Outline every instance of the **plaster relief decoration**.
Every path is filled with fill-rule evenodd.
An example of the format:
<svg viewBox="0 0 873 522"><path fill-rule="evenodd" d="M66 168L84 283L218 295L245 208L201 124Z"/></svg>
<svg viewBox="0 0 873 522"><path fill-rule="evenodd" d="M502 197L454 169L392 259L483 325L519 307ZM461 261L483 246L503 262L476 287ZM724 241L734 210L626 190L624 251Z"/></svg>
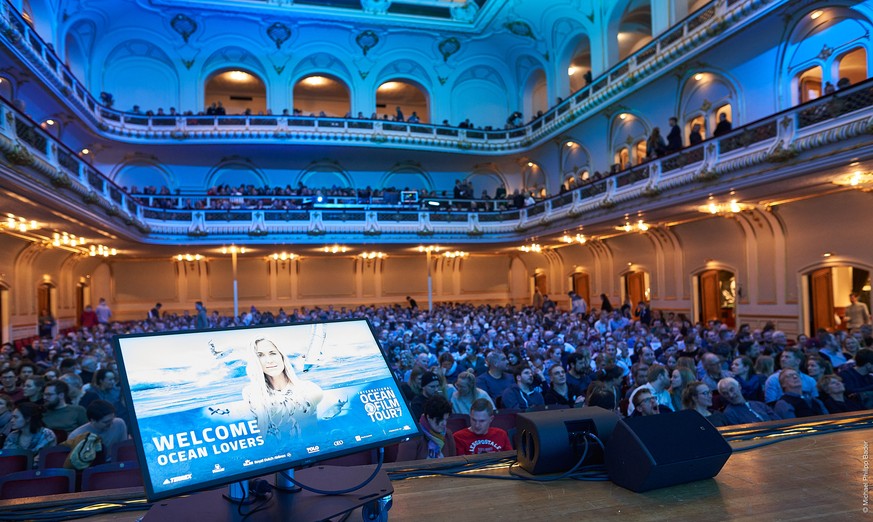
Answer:
<svg viewBox="0 0 873 522"><path fill-rule="evenodd" d="M447 62L448 58L455 54L459 51L461 47L461 43L457 38L453 37L449 37L438 44L438 48L441 55L443 56L444 62Z"/></svg>
<svg viewBox="0 0 873 522"><path fill-rule="evenodd" d="M365 13L371 14L382 15L386 14L391 4L391 0L361 0L361 6Z"/></svg>
<svg viewBox="0 0 873 522"><path fill-rule="evenodd" d="M471 23L475 21L479 8L478 4L472 0L467 0L463 5L453 6L450 10L452 18L455 21L465 23Z"/></svg>
<svg viewBox="0 0 873 522"><path fill-rule="evenodd" d="M367 56L369 50L376 46L380 40L377 34L371 30L364 30L355 37L355 42L362 51L364 56Z"/></svg>
<svg viewBox="0 0 873 522"><path fill-rule="evenodd" d="M292 33L291 29L286 25L280 22L275 22L267 28L266 33L269 39L275 44L277 49L280 49L284 43L291 37Z"/></svg>
<svg viewBox="0 0 873 522"><path fill-rule="evenodd" d="M507 22L503 26L512 33L518 36L532 38L530 39L536 40L535 36L532 29L528 23L520 20L517 21Z"/></svg>
<svg viewBox="0 0 873 522"><path fill-rule="evenodd" d="M191 18L181 13L172 18L170 24L171 28L182 37L184 42L188 43L190 37L198 28L198 24Z"/></svg>

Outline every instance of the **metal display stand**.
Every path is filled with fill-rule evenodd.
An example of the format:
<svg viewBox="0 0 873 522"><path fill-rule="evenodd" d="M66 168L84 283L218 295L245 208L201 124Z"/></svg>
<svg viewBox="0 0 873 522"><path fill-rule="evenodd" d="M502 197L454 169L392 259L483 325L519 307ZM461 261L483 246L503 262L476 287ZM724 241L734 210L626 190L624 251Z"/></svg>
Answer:
<svg viewBox="0 0 873 522"><path fill-rule="evenodd" d="M356 491L343 495L329 496L317 494L304 490L297 492L289 492L273 489L272 493L260 498L249 497L248 503L240 509L238 504L225 499L226 487L155 503L143 518L143 522L191 520L200 520L212 522L239 521L244 517L250 522L271 521L316 522L345 514L358 508L362 508L362 519L366 521L383 522L387 521L394 489L385 471L381 470L371 482ZM295 479L308 486L323 490L338 490L364 481L373 473L374 465L349 467L321 466L295 471Z"/></svg>

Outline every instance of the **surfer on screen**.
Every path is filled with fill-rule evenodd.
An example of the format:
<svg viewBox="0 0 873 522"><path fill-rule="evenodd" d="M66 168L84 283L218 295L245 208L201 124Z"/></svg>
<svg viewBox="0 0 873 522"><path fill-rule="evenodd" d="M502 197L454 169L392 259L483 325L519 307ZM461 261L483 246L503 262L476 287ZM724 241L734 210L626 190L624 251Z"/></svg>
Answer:
<svg viewBox="0 0 873 522"><path fill-rule="evenodd" d="M281 439L299 437L303 429L314 428L317 422L316 411L324 393L317 384L299 378L283 351L272 341L263 337L254 340L251 346L253 359L247 366L246 370L251 383L243 389L243 395L256 419L262 432Z"/></svg>

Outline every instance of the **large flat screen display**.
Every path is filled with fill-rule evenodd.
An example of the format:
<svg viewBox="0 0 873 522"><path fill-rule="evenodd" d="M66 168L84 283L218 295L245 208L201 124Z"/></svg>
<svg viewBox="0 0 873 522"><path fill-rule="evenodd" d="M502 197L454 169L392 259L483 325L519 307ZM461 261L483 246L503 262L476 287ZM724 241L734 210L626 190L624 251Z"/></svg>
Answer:
<svg viewBox="0 0 873 522"><path fill-rule="evenodd" d="M236 329L118 336L114 343L126 398L131 411L131 430L135 438L148 498L154 500L223 484L404 440L421 435L366 319L323 323L283 325Z"/></svg>

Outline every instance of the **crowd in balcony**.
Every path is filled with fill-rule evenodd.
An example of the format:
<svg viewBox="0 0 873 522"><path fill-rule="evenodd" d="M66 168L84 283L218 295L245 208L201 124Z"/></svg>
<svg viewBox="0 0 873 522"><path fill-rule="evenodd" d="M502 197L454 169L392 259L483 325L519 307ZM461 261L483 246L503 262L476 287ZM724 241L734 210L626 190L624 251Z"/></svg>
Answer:
<svg viewBox="0 0 873 522"><path fill-rule="evenodd" d="M110 444L127 438L128 411L121 394L118 370L111 347L112 335L363 318L369 319L414 415L454 444L444 446L442 455L512 449L511 437L488 430L496 410L503 416L526 410L599 406L623 416L667 415L681 409L694 409L717 426L866 410L873 406L873 330L868 309L855 298L845 314L849 330L819 331L812 337L801 335L791 340L770 323L756 330L743 323L734 329L716 320L694 323L682 314L662 313L641 302L615 306L602 294L597 308L572 291L562 305L537 291L530 306L522 307L441 303L429 311L420 309L412 296L402 305L258 310L254 305L237 316L211 312L199 301L196 310L168 310L157 305L139 320L115 321L107 303L102 302L100 315L88 305L77 328L4 344L0 350L0 433L5 448L39 451L69 437L94 432ZM399 450L397 459L423 457L421 440ZM495 437L494 444L467 444L472 435ZM460 428L455 439L445 426L451 417Z"/></svg>
<svg viewBox="0 0 873 522"><path fill-rule="evenodd" d="M206 189L206 197L172 194L168 187L145 186L141 189L136 186L128 187L130 193L149 203L152 208L187 210L305 210L317 205L331 203L350 206L362 205L392 206L430 210L497 211L526 208L537 203L541 198L542 191L521 191L516 189L510 195L502 184L495 189L493 196L483 189L476 198L471 182L457 180L452 191L443 191L390 187L375 189L369 186L361 189L337 186L318 188L309 188L301 182L295 187L257 187L252 184L235 186L224 184ZM561 193L576 187L575 181L561 186Z"/></svg>

